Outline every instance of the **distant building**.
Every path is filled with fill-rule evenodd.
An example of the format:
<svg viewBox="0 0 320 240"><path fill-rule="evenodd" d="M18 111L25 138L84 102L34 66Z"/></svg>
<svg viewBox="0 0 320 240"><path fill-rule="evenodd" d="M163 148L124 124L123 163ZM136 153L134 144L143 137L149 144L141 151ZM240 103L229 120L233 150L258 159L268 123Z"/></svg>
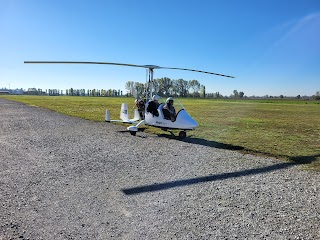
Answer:
<svg viewBox="0 0 320 240"><path fill-rule="evenodd" d="M25 93L25 92L22 88L20 89L14 89L10 90L10 93L13 94L17 95L21 95Z"/></svg>
<svg viewBox="0 0 320 240"><path fill-rule="evenodd" d="M11 93L7 90L0 90L0 95L6 95Z"/></svg>
<svg viewBox="0 0 320 240"><path fill-rule="evenodd" d="M26 93L26 94L31 95L45 95L46 93L41 90L43 89L30 88L29 87Z"/></svg>
<svg viewBox="0 0 320 240"><path fill-rule="evenodd" d="M4 88L0 88L0 93L1 95L8 94L20 95L25 93L25 92L22 88L18 89L19 88L15 89L10 89Z"/></svg>

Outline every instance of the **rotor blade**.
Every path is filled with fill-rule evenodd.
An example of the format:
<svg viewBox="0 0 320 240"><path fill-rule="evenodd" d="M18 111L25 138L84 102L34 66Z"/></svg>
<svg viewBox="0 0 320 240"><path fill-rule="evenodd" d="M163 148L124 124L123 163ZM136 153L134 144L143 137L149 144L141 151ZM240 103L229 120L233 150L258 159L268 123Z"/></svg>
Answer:
<svg viewBox="0 0 320 240"><path fill-rule="evenodd" d="M141 65L129 64L118 63L106 62L100 62L82 61L24 61L24 63L29 64L29 63L34 64L101 64L114 65L125 66L138 67L149 68L149 67Z"/></svg>
<svg viewBox="0 0 320 240"><path fill-rule="evenodd" d="M190 71L203 73L215 75L224 77L235 78L235 77L227 75L217 73L209 72L200 70L188 69L184 68L180 68L164 67L160 67L158 68L166 69L181 70L183 70Z"/></svg>
<svg viewBox="0 0 320 240"><path fill-rule="evenodd" d="M24 61L24 63L29 64L29 63L36 64L99 64L124 66L137 67L152 69L163 69L182 70L191 71L196 72L210 74L224 77L235 78L232 76L216 73L199 70L189 69L183 68L163 67L158 66L154 65L141 65L131 64L119 63L105 62L101 62L81 61Z"/></svg>

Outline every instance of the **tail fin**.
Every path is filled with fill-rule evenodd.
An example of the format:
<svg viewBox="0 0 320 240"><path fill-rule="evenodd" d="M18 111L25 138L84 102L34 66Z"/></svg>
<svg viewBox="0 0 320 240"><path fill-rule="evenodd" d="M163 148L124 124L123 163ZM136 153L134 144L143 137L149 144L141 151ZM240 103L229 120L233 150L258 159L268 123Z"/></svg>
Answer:
<svg viewBox="0 0 320 240"><path fill-rule="evenodd" d="M128 107L127 103L122 103L121 107L120 116L121 120L124 122L129 122L129 118Z"/></svg>
<svg viewBox="0 0 320 240"><path fill-rule="evenodd" d="M135 122L135 121L139 121L140 119L140 115L138 109L135 109L134 114L134 118L132 119L130 119L130 121Z"/></svg>
<svg viewBox="0 0 320 240"><path fill-rule="evenodd" d="M105 120L106 122L110 122L110 111L107 109L105 113Z"/></svg>

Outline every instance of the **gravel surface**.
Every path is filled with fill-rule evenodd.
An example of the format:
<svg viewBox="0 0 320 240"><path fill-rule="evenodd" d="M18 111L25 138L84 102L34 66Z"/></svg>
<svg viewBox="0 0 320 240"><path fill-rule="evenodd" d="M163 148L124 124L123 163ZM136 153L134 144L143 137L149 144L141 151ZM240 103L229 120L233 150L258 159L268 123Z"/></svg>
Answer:
<svg viewBox="0 0 320 240"><path fill-rule="evenodd" d="M310 171L303 171L301 166L285 163L275 159L242 154L235 151L212 147L201 144L185 142L140 132L135 137L124 131L125 127L114 124L89 121L59 114L55 112L0 99L0 204L0 239L183 239L320 239L320 174Z"/></svg>

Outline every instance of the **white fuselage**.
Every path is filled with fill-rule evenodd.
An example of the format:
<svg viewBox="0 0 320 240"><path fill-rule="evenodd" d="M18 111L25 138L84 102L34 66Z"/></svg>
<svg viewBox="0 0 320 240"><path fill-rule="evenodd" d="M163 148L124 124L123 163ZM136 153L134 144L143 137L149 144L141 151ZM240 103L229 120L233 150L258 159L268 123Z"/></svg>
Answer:
<svg viewBox="0 0 320 240"><path fill-rule="evenodd" d="M189 115L185 109L181 109L177 114L175 122L164 118L163 111L162 112L163 104L161 104L158 108L158 110L159 116L155 116L152 114L148 112L145 113L145 124L148 125L165 129L175 129L188 130L192 130L198 127L198 123Z"/></svg>

